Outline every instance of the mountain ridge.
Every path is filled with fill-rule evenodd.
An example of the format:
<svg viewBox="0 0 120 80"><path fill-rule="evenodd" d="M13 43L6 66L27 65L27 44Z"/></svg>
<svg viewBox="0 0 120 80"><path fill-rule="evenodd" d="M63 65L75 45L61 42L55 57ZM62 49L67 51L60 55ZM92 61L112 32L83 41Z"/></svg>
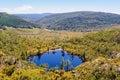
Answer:
<svg viewBox="0 0 120 80"><path fill-rule="evenodd" d="M14 14L0 13L0 26L10 26L16 28L34 28L32 27L39 28L44 28L52 30L66 30L79 31L95 29L108 28L114 25L120 25L120 15L118 14L109 13L101 12L85 11L78 11L76 12L60 13L54 13L56 14L52 13L38 14ZM28 17L28 21L27 19Z"/></svg>
<svg viewBox="0 0 120 80"><path fill-rule="evenodd" d="M103 28L107 26L108 27L112 25L116 25L120 24L120 15L118 14L109 13L101 12L84 11L83 11L78 11L78 12L62 13L56 14L49 16L44 17L37 21L36 23L39 25L41 26L39 27L45 27L49 29L58 30L73 30L89 28L101 28L101 27Z"/></svg>

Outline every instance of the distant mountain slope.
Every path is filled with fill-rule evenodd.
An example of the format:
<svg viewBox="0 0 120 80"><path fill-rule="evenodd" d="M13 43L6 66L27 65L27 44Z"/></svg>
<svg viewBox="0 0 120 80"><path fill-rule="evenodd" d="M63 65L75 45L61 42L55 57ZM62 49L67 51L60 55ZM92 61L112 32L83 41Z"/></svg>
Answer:
<svg viewBox="0 0 120 80"><path fill-rule="evenodd" d="M26 21L21 18L18 17L13 15L10 15L6 13L0 13L0 27L5 26L11 26L16 28L19 27L25 27L29 28L32 27L36 27L36 25L32 23Z"/></svg>
<svg viewBox="0 0 120 80"><path fill-rule="evenodd" d="M19 27L25 28L38 27L50 29L55 30L75 30L73 31L79 30L83 30L81 31L88 29L86 30L95 29L99 29L103 28L110 27L113 25L120 25L120 15L116 14L100 12L80 11L82 12L75 12L54 14L48 14L50 13L42 14L20 14L12 15L5 13L0 13L0 26L11 26L16 28Z"/></svg>
<svg viewBox="0 0 120 80"><path fill-rule="evenodd" d="M34 22L46 16L52 15L52 13L44 13L42 14L12 14L14 15L22 18L27 21Z"/></svg>
<svg viewBox="0 0 120 80"><path fill-rule="evenodd" d="M75 30L84 29L99 28L108 27L108 26L120 24L120 15L110 13L98 12L82 11L80 12L72 12L68 13L56 14L49 16L44 17L37 21L36 23L40 25L42 28L43 26L49 28L47 29L62 30Z"/></svg>

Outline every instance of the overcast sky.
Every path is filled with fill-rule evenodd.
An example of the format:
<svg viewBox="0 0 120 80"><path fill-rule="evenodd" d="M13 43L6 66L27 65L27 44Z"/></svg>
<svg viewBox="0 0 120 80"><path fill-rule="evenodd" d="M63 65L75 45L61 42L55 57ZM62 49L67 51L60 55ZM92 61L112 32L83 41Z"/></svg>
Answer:
<svg viewBox="0 0 120 80"><path fill-rule="evenodd" d="M94 11L107 12L120 14L120 0L0 0L0 12L5 12L13 14L20 13L26 13L24 14L29 13L61 13L66 12L81 11Z"/></svg>

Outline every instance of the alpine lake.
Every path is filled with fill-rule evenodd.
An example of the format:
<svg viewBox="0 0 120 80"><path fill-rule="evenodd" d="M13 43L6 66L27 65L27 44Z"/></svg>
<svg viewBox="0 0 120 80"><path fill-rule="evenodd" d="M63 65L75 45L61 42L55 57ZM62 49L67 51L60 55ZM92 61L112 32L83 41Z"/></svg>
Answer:
<svg viewBox="0 0 120 80"><path fill-rule="evenodd" d="M40 55L37 55L28 57L28 59L27 60L31 63L33 63L37 66L43 66L47 68L49 71L51 68L55 68L59 70L64 69L66 71L73 69L79 65L83 63L82 59L77 56L71 54L60 49L58 50L52 50L47 52Z"/></svg>

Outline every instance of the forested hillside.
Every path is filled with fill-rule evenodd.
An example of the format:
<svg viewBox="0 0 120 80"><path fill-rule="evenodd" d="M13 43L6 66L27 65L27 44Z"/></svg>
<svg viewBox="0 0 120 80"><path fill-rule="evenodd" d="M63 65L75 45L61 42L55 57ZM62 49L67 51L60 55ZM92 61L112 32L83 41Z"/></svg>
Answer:
<svg viewBox="0 0 120 80"><path fill-rule="evenodd" d="M114 25L117 26L115 25L120 25L120 15L110 13L96 12L84 11L80 11L82 12L74 12L64 13L48 14L50 13L42 14L16 14L12 15L5 13L0 13L0 25L1 27L6 26L10 26L16 28L31 28L35 27L40 28L46 28L52 30L62 30L79 31L89 31L98 30L106 28L108 28Z"/></svg>
<svg viewBox="0 0 120 80"><path fill-rule="evenodd" d="M26 21L21 18L20 18L16 16L11 15L6 13L0 13L0 27L9 26L16 28L20 27L18 28L22 27L23 28L27 28L36 27L36 25L32 23Z"/></svg>
<svg viewBox="0 0 120 80"><path fill-rule="evenodd" d="M56 14L49 16L44 17L41 19L37 21L37 25L38 23L41 27L45 27L49 29L58 30L82 30L87 29L85 30L90 29L98 29L102 28L111 27L111 25L116 25L120 24L120 15L110 13L96 12L82 11L80 12L74 12L66 13Z"/></svg>

